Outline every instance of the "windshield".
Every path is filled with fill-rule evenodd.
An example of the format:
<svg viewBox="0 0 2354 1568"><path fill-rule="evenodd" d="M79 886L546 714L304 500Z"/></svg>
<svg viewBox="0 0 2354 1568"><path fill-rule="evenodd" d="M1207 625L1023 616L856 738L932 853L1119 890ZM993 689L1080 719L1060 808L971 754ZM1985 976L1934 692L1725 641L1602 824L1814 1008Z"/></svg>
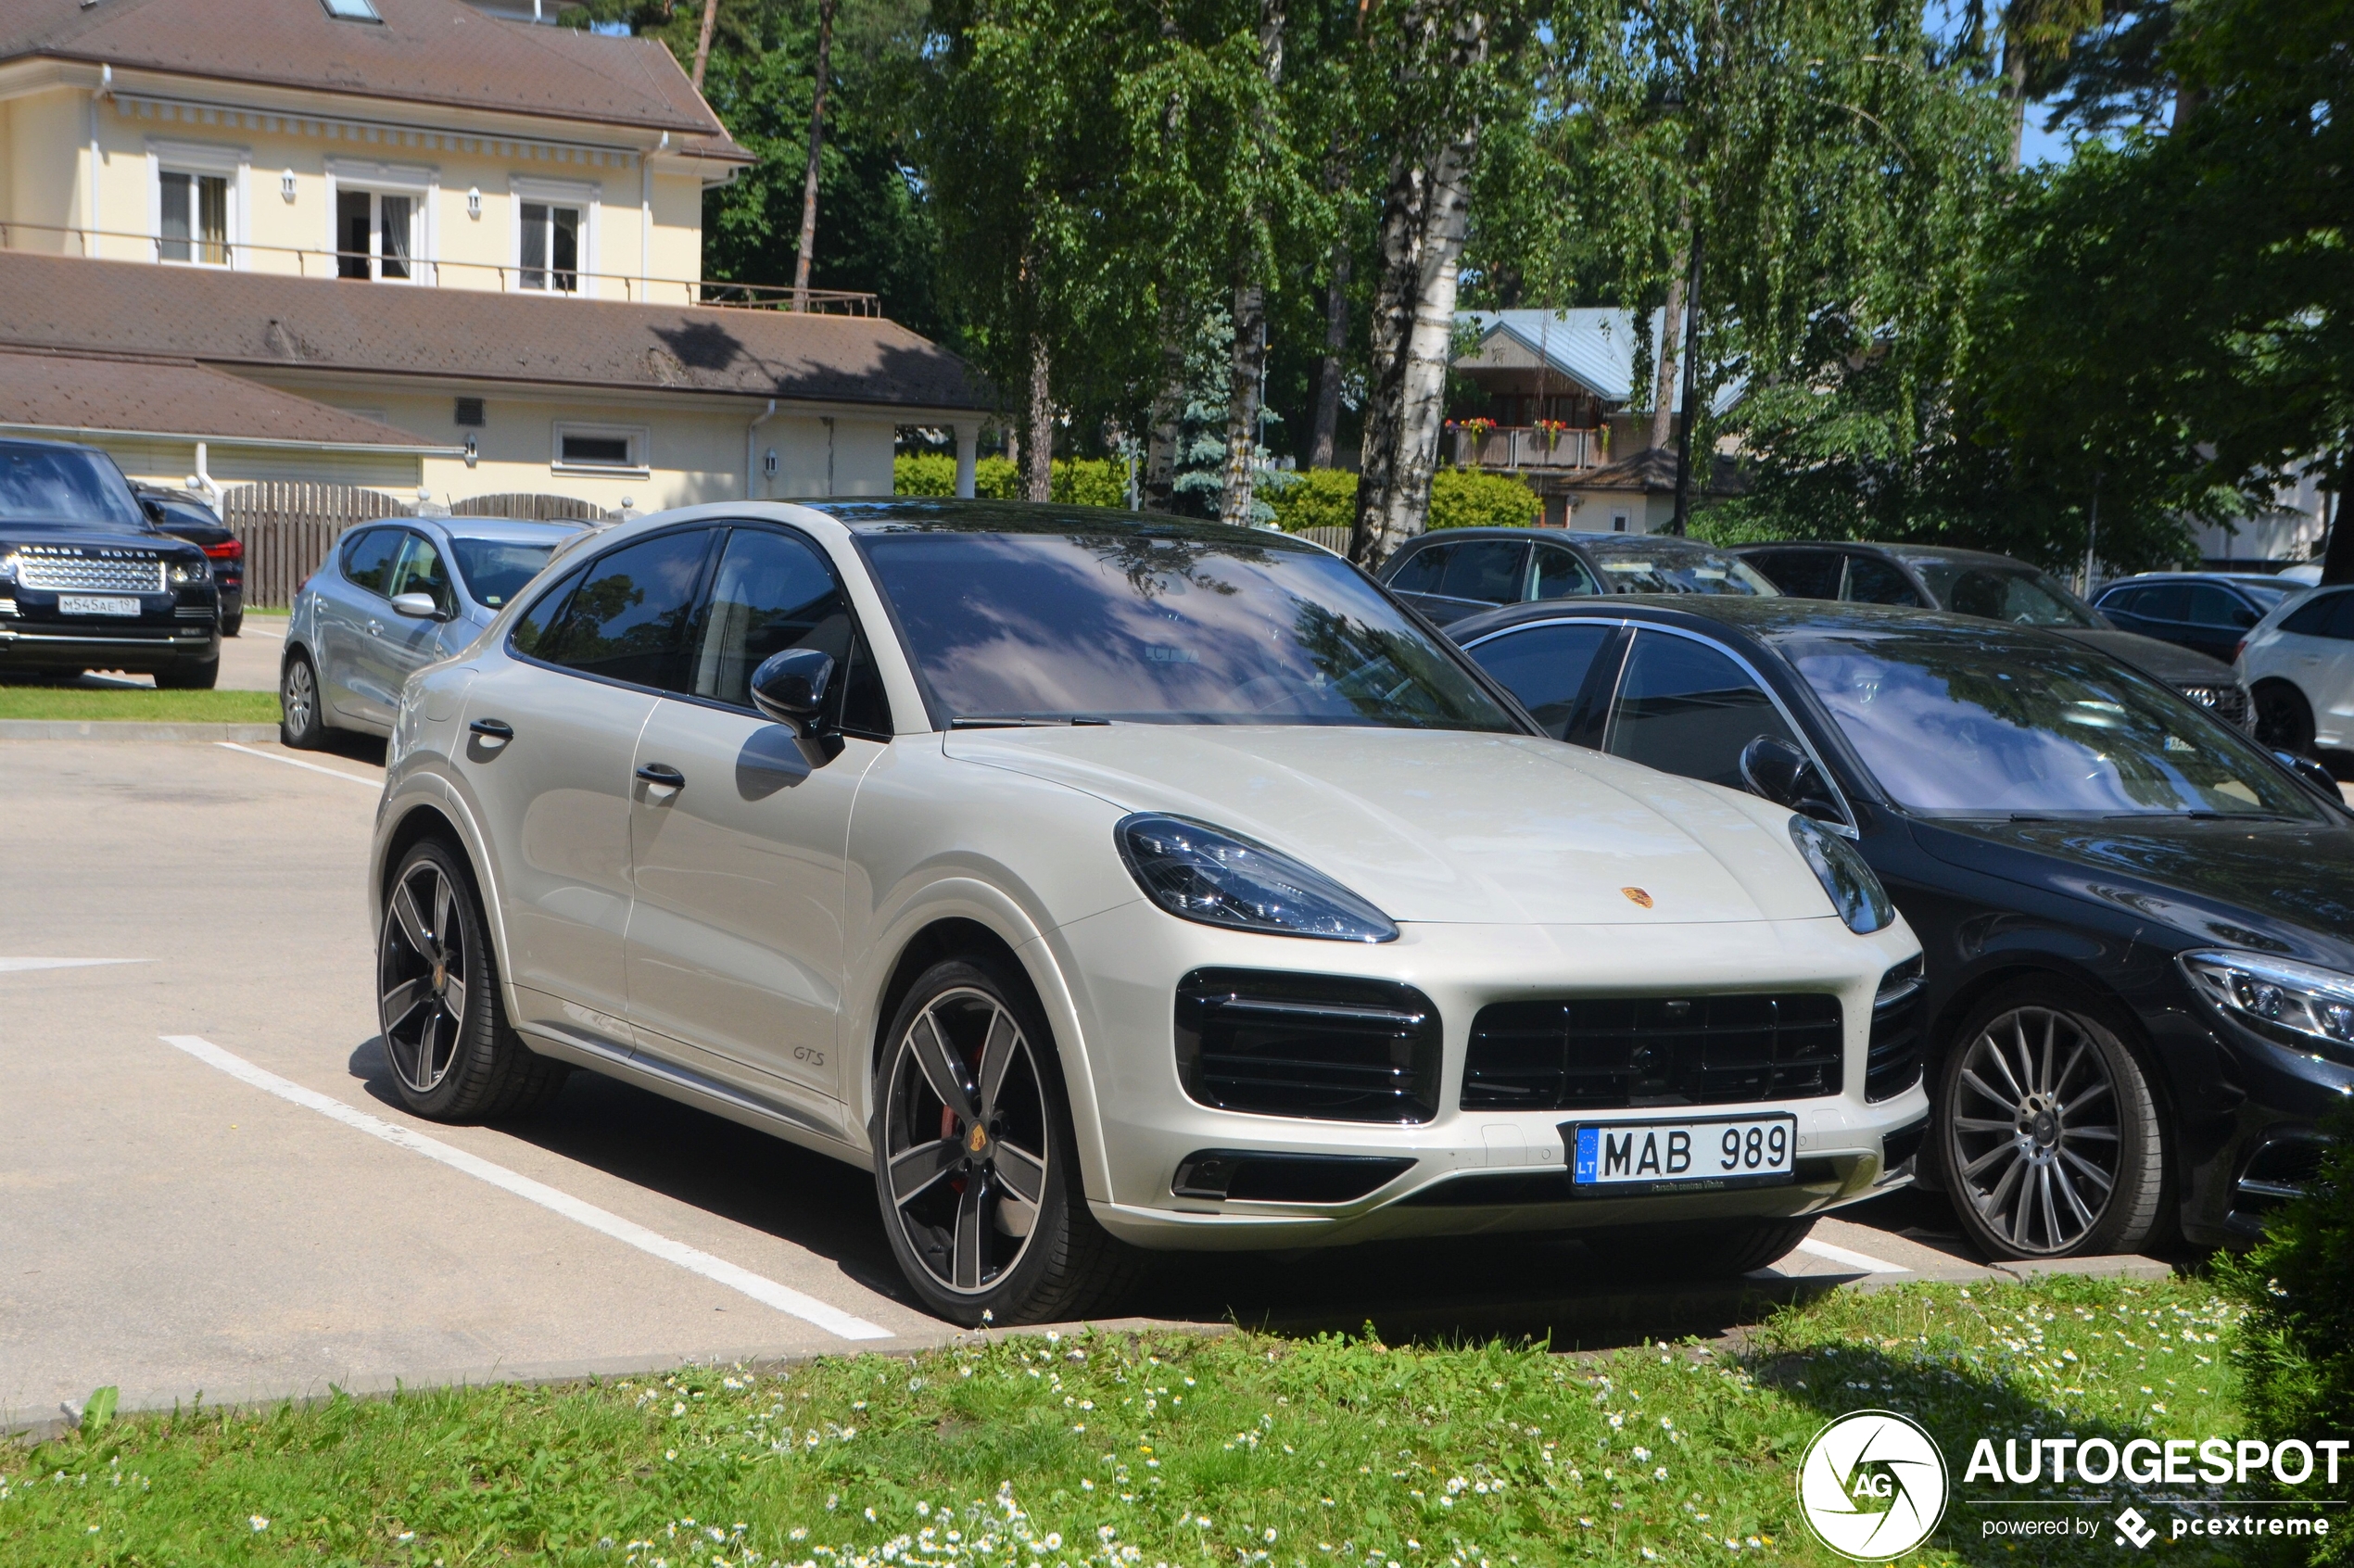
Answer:
<svg viewBox="0 0 2354 1568"><path fill-rule="evenodd" d="M983 533L911 528L864 535L860 540L934 699L956 723L1096 720L1189 724L1346 725L1511 731L1518 727L1453 656L1347 564L1325 552L1247 530L1118 528L1091 532Z"/></svg>
<svg viewBox="0 0 2354 1568"><path fill-rule="evenodd" d="M1991 649L1961 638L1860 633L1794 636L1778 646L1825 703L1864 761L1898 804L1926 814L1977 816L2087 816L2203 814L2316 819L2317 806L2253 746L2176 694L2090 651L2052 644L2023 650Z"/></svg>
<svg viewBox="0 0 2354 1568"><path fill-rule="evenodd" d="M10 524L91 525L150 532L146 517L120 472L107 458L92 452L63 447L0 446L0 520Z"/></svg>
<svg viewBox="0 0 2354 1568"><path fill-rule="evenodd" d="M453 536L451 546L459 575L473 599L487 607L498 608L510 601L546 564L554 548L553 541L541 545Z"/></svg>
<svg viewBox="0 0 2354 1568"><path fill-rule="evenodd" d="M2107 625L2096 613L2046 575L2027 566L1991 566L1935 559L1917 559L1911 562L1942 607L1954 613L2021 625L2097 628Z"/></svg>
<svg viewBox="0 0 2354 1568"><path fill-rule="evenodd" d="M1779 597L1779 591L1768 579L1737 557L1698 548L1666 548L1613 544L1589 545L1589 551L1610 592L1678 594L1690 593Z"/></svg>

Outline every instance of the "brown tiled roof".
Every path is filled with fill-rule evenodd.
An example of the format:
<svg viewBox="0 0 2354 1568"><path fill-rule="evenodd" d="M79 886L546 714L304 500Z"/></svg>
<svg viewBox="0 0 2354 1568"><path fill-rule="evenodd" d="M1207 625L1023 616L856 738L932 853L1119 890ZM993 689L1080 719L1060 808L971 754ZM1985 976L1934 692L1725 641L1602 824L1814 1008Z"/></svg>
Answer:
<svg viewBox="0 0 2354 1568"><path fill-rule="evenodd" d="M326 371L434 378L715 394L805 401L977 411L989 406L980 383L958 357L887 319L554 297L0 252L0 346L187 360L233 369Z"/></svg>
<svg viewBox="0 0 2354 1568"><path fill-rule="evenodd" d="M661 42L515 22L484 15L460 0L374 0L382 24L337 20L316 0L16 0L0 5L0 63L22 57L49 57L409 103L428 103L672 132L683 151L748 162Z"/></svg>
<svg viewBox="0 0 2354 1568"><path fill-rule="evenodd" d="M1570 485L1573 489L1671 494L1675 489L1677 455L1674 448L1646 448L1628 457L1575 477ZM1723 453L1714 454L1709 474L1695 476L1707 494L1737 494L1746 489L1735 459Z"/></svg>
<svg viewBox="0 0 2354 1568"><path fill-rule="evenodd" d="M432 444L384 424L186 361L139 360L0 350L0 426L52 432L106 432L184 436L214 441L410 450L435 449Z"/></svg>

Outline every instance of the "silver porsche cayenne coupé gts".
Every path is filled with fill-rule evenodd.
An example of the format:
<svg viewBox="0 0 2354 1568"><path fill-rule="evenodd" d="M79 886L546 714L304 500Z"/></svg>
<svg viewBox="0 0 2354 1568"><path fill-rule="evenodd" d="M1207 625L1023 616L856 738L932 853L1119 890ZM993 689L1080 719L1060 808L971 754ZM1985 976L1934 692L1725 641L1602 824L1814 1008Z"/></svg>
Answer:
<svg viewBox="0 0 2354 1568"><path fill-rule="evenodd" d="M927 1306L959 1321L1069 1319L1099 1309L1128 1283L1142 1249L1282 1248L1438 1233L1571 1232L1664 1268L1741 1271L1778 1258L1821 1212L1905 1180L1926 1111L1912 1012L1920 948L1844 840L1764 800L1558 744L1463 657L1343 560L1284 535L1063 507L906 500L706 506L650 516L572 544L467 649L410 679L398 714L373 859L383 1037L402 1096L421 1115L455 1119L513 1114L545 1100L570 1067L601 1071L872 1170L894 1254Z"/></svg>

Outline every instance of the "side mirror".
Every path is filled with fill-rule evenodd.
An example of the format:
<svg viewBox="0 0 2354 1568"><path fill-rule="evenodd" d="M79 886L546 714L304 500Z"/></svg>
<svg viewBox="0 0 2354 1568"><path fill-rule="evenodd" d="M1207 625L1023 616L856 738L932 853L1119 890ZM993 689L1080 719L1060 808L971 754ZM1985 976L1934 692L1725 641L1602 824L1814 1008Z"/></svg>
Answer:
<svg viewBox="0 0 2354 1568"><path fill-rule="evenodd" d="M1845 818L1815 761L1798 748L1775 737L1761 735L1752 740L1740 753L1740 773L1750 790L1763 798L1815 819L1841 824Z"/></svg>
<svg viewBox="0 0 2354 1568"><path fill-rule="evenodd" d="M814 738L836 669L832 657L816 649L794 649L770 656L754 670L748 686L753 706L766 717L790 727L804 739Z"/></svg>
<svg viewBox="0 0 2354 1568"><path fill-rule="evenodd" d="M396 614L411 619L436 619L440 617L441 610L432 595L424 592L405 592L392 597L390 603Z"/></svg>
<svg viewBox="0 0 2354 1568"><path fill-rule="evenodd" d="M158 525L167 521L169 515L161 502L150 497L139 497L139 502L142 512L150 524Z"/></svg>
<svg viewBox="0 0 2354 1568"><path fill-rule="evenodd" d="M2336 779L2326 768L2313 759L2285 752L2276 752L2272 753L2276 761L2297 777L2297 780L2330 803L2344 809L2348 803Z"/></svg>

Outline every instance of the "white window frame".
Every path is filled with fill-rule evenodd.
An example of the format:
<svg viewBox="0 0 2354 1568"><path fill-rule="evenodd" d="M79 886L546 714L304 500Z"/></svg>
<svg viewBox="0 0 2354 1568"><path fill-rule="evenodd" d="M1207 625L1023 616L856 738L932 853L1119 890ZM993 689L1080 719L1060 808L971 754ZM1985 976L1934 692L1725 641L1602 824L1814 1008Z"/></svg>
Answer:
<svg viewBox="0 0 2354 1568"><path fill-rule="evenodd" d="M162 261L162 178L165 172L227 177L226 244L229 256L223 264L196 259L192 221L191 258L169 264L243 271L248 236L248 188L251 156L249 147L151 139L147 143L147 231L156 247L155 259Z"/></svg>
<svg viewBox="0 0 2354 1568"><path fill-rule="evenodd" d="M598 476L651 479L650 432L647 426L583 421L557 421L552 424L551 468L554 474L578 476ZM627 465L598 463L567 462L563 456L563 441L568 435L606 438L619 437L627 441L632 461Z"/></svg>
<svg viewBox="0 0 2354 1568"><path fill-rule="evenodd" d="M380 269L380 243L369 260L369 281L399 285L437 283L437 231L436 218L438 192L438 170L431 166L393 164L332 158L325 165L325 247L331 266L340 261L339 200L342 191L364 191L373 198L387 195L410 197L412 207L409 279L383 278ZM372 206L371 234L375 235L381 206Z"/></svg>
<svg viewBox="0 0 2354 1568"><path fill-rule="evenodd" d="M510 258L516 291L544 295L551 297L596 297L602 281L598 275L599 244L602 186L598 183L552 180L517 175L510 177ZM523 208L525 201L575 208L581 211L580 261L576 270L581 286L568 292L550 286L525 288L524 285L524 234ZM540 270L551 275L557 270L551 265Z"/></svg>

